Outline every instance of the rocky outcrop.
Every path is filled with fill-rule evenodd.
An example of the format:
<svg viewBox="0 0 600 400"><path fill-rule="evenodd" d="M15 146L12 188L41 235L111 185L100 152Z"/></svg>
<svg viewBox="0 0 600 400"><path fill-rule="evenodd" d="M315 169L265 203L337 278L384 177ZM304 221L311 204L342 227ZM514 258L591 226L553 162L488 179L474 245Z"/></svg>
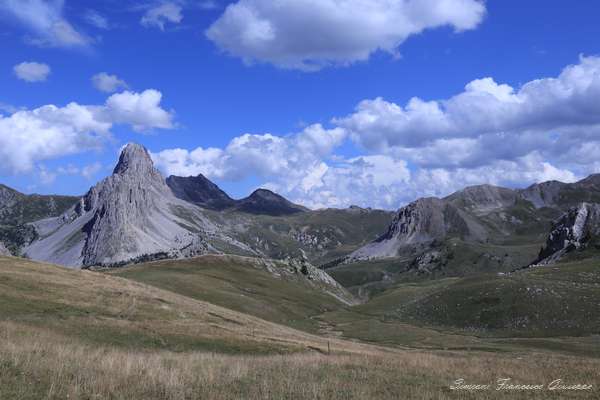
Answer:
<svg viewBox="0 0 600 400"><path fill-rule="evenodd" d="M572 208L562 217L555 223L545 245L540 252L538 259L532 264L536 265L547 265L558 261L561 257L570 252L584 247L591 238L600 234L600 204L583 203L577 207Z"/></svg>
<svg viewBox="0 0 600 400"><path fill-rule="evenodd" d="M11 253L5 246L1 241L0 243L0 256L11 256Z"/></svg>
<svg viewBox="0 0 600 400"><path fill-rule="evenodd" d="M255 191L248 197L241 200L237 201L235 209L239 211L251 214L258 214L276 216L289 215L307 211L305 207L293 203L281 196L266 189L259 189Z"/></svg>
<svg viewBox="0 0 600 400"><path fill-rule="evenodd" d="M167 178L166 182L176 197L180 199L208 209L220 211L235 206L236 201L229 196L215 184L201 174L194 177L185 177L171 176Z"/></svg>
<svg viewBox="0 0 600 400"><path fill-rule="evenodd" d="M481 240L485 239L486 233L485 229L466 213L445 200L434 198L425 198L416 201L400 209L384 234L378 239L354 252L348 257L349 261L384 258L397 256L401 250L416 245L429 245L435 241L439 241L451 236Z"/></svg>
<svg viewBox="0 0 600 400"><path fill-rule="evenodd" d="M313 266L304 255L299 258L289 258L284 261L291 269L294 273L302 276L309 281L311 285L320 289L335 297L340 301L348 305L355 305L357 303L353 296L343 287L328 274L324 271Z"/></svg>
<svg viewBox="0 0 600 400"><path fill-rule="evenodd" d="M24 253L33 259L75 267L120 265L129 261L141 260L145 261L155 258L170 258L185 257L217 251L209 242L216 238L223 242L229 241L233 249L237 244L203 214L201 209L174 196L161 174L154 166L147 150L140 145L130 144L124 148L112 175L95 186L71 209L60 217L38 221L34 225L41 238L26 248Z"/></svg>

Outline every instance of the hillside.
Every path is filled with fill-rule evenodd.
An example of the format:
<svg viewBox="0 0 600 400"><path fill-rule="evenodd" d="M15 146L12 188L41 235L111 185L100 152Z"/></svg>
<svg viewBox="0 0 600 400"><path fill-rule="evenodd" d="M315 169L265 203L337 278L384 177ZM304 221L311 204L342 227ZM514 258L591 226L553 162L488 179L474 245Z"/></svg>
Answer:
<svg viewBox="0 0 600 400"><path fill-rule="evenodd" d="M150 398L173 399L204 397L213 399L312 398L317 394L328 399L429 399L433 395L451 396L447 385L455 380L457 370L468 380L486 382L490 376L506 376L523 383L550 382L560 376L569 382L595 383L600 361L590 357L591 342L554 342L554 349L576 353L585 349L585 357L533 351L534 347L550 349L552 342L541 344L505 340L494 343L471 337L438 332L373 316L382 305L365 305L355 311L333 307L315 320L327 325L320 332L326 336L312 335L200 300L204 295L239 308L244 304L234 299L240 288L249 288L245 300L263 307L266 293L273 292L273 306L277 308L285 295L287 302L282 308L300 313L312 313L316 303L303 304L316 294L307 289L306 296L284 292L290 288L269 275L258 272L259 277L247 284L237 268L224 264L225 271L218 272L219 264L201 267L189 265L193 260L135 266L118 272L131 279L98 272L74 270L12 258L0 257L0 397L33 399L96 398ZM548 393L512 393L490 392L489 399L546 399ZM384 348L335 338L338 332L347 337L394 346L426 347L430 350ZM172 285L179 293L132 281L144 277L156 285ZM415 298L415 293L405 291L397 300ZM595 387L584 395L597 395L599 390ZM197 293L206 289L210 294Z"/></svg>
<svg viewBox="0 0 600 400"><path fill-rule="evenodd" d="M20 225L45 218L57 216L64 212L78 201L78 198L73 196L63 196L41 195L26 195L4 185L0 184L0 225Z"/></svg>
<svg viewBox="0 0 600 400"><path fill-rule="evenodd" d="M193 298L116 276L97 272L72 270L15 258L0 257L0 321L4 324L9 323L21 330L28 331L40 330L97 346L114 346L130 349L165 349L173 351L214 351L222 353L282 353L306 350L309 346L323 348L324 340L295 330Z"/></svg>
<svg viewBox="0 0 600 400"><path fill-rule="evenodd" d="M14 254L19 254L22 247L28 244L37 237L35 230L25 224L46 218L55 217L61 214L76 203L78 199L77 197L65 196L26 195L4 185L0 184L0 241Z"/></svg>
<svg viewBox="0 0 600 400"><path fill-rule="evenodd" d="M136 265L107 272L111 274L154 286L198 300L204 301L274 322L314 332L318 331L318 323L310 318L326 312L342 309L354 302L352 296L334 282L329 281L320 270L305 271L306 274L323 274L323 277L306 275L302 272L302 268L292 262L273 261L227 256L205 256L193 259L164 261Z"/></svg>

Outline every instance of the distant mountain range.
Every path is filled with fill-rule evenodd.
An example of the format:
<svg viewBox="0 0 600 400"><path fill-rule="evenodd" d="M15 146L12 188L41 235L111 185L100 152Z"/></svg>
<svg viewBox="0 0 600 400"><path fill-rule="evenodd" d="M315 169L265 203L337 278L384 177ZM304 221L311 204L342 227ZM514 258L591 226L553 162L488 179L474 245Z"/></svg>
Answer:
<svg viewBox="0 0 600 400"><path fill-rule="evenodd" d="M371 286L371 290L379 290L391 283L410 275L427 274L431 276L460 276L476 272L498 272L505 273L534 265L552 264L576 250L592 251L595 247L590 245L600 232L600 175L592 175L580 181L570 184L554 181L535 184L525 189L516 190L488 185L468 187L445 198L422 198L400 209L382 235L370 243L326 265L331 275L343 278L352 270L356 271L366 264L373 265L372 275L378 275L367 282L356 280L348 285ZM385 268L377 270L383 263Z"/></svg>
<svg viewBox="0 0 600 400"><path fill-rule="evenodd" d="M235 200L230 197L215 184L200 174L199 176L185 177L171 176L167 178L166 182L176 197L180 199L194 204L203 208L217 211L230 210L236 210L252 214L277 216L282 215L288 215L301 212L308 211L305 207L292 203L283 197L266 189L259 189L255 191L248 197L240 200Z"/></svg>
<svg viewBox="0 0 600 400"><path fill-rule="evenodd" d="M311 211L265 189L258 189L247 198L235 200L204 176L163 178L154 166L147 150L140 145L130 144L124 148L112 175L100 182L82 197L24 195L4 186L0 186L0 241L5 249L35 259L74 267L119 266L128 263L169 258L183 258L204 254L225 254L282 259L305 259L347 279L353 265L386 261L386 267L377 274L357 275L358 266L351 275L360 286L401 279L403 274L460 275L482 270L504 272L536 264L551 263L575 249L583 249L598 230L598 212L596 203L600 203L600 175L593 175L579 182L568 184L554 181L536 184L520 191L487 185L468 187L447 197L419 199L394 213L355 207L343 210L330 209Z"/></svg>
<svg viewBox="0 0 600 400"><path fill-rule="evenodd" d="M258 189L248 197L235 201L217 186L201 175L194 177L170 177L165 180L155 167L146 149L139 145L129 144L122 152L112 175L101 181L81 198L50 196L25 196L7 187L1 203L3 212L0 224L6 229L1 239L13 252L36 260L50 262L72 267L119 266L128 263L168 258L183 258L204 254L230 254L284 259L290 257L317 261L330 253L345 252L345 245L353 248L374 238L389 220L391 213L360 209L311 211L265 189Z"/></svg>

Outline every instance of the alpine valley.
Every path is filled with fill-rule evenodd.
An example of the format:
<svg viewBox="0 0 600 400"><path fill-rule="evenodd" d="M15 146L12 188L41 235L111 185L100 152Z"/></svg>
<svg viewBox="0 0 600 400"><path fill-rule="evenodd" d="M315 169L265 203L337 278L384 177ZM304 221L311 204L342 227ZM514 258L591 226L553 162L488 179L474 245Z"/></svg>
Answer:
<svg viewBox="0 0 600 400"><path fill-rule="evenodd" d="M245 199L235 200L204 176L164 178L155 167L149 152L137 143L125 146L112 173L81 197L26 195L0 185L0 337L0 398L106 398L117 387L124 398L283 398L290 393L290 369L316 393L330 393L322 398L400 398L432 398L456 378L454 372L459 369L467 380L483 379L481 373L534 383L557 375L575 381L597 378L600 350L600 174L574 183L546 182L515 190L487 185L469 187L443 198L420 198L394 212L360 208L310 210L266 189L258 189ZM514 398L544 398L544 393L517 393ZM24 379L32 383L22 397ZM330 389L346 386L347 392Z"/></svg>

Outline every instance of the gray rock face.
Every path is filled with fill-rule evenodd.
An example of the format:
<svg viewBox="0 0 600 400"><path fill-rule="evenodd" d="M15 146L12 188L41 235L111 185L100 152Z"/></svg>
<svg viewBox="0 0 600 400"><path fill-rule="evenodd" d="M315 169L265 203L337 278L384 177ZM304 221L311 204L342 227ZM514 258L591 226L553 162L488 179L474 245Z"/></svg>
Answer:
<svg viewBox="0 0 600 400"><path fill-rule="evenodd" d="M544 247L541 251L538 260L533 264L542 265L552 264L557 261L568 252L582 248L592 236L597 236L600 232L600 204L583 203L579 206L571 209L555 223Z"/></svg>
<svg viewBox="0 0 600 400"><path fill-rule="evenodd" d="M73 267L118 265L129 261L192 256L216 251L209 243L208 238L218 238L224 241L228 240L218 227L204 216L201 209L174 196L159 172L154 166L146 149L136 144L129 144L123 151L113 174L95 186L71 209L60 217L39 221L34 224L41 238L25 249L25 254L33 259L51 262Z"/></svg>
<svg viewBox="0 0 600 400"><path fill-rule="evenodd" d="M396 257L401 249L414 245L429 244L437 240L441 240L451 235L481 239L485 238L486 232L476 221L464 212L445 200L434 198L424 198L412 203L405 207L401 208L389 226L387 232L375 241L357 250L348 257L349 261Z"/></svg>
<svg viewBox="0 0 600 400"><path fill-rule="evenodd" d="M11 252L6 248L2 242L0 242L0 256L11 256Z"/></svg>
<svg viewBox="0 0 600 400"><path fill-rule="evenodd" d="M215 210L223 210L235 206L236 202L215 184L202 175L194 177L186 177L170 176L166 182L176 197L180 199L197 205L204 208Z"/></svg>

